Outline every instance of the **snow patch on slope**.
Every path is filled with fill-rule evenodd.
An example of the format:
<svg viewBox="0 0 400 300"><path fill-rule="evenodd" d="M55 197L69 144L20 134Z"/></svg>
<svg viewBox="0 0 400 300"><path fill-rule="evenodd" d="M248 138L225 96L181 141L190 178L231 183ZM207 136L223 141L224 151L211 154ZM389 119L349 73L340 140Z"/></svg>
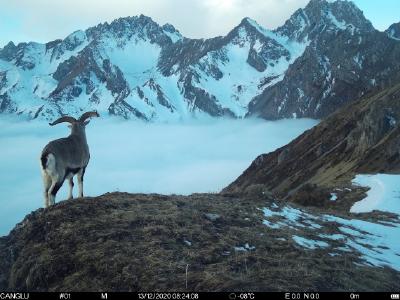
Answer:
<svg viewBox="0 0 400 300"><path fill-rule="evenodd" d="M113 39L106 39L101 43L104 45L103 50L110 60L112 64L118 66L124 74L129 79L128 81L132 86L136 86L138 81L140 82L145 72L155 68L157 65L158 58L160 54L161 50L160 46L154 43L152 44L147 41L141 40L140 39L136 40L132 39L122 47L118 45L117 41Z"/></svg>
<svg viewBox="0 0 400 300"><path fill-rule="evenodd" d="M329 248L331 255L340 255L344 252L358 252L360 258L364 264L376 266L388 266L400 271L400 243L398 243L398 236L400 236L400 217L391 221L366 221L355 218L349 219L331 215L317 214L311 214L290 206L283 206L279 207L274 203L268 207L263 208L264 218L263 223L270 228L276 230L284 229L285 236L288 234L286 230L291 230L293 240L299 245L308 249Z"/></svg>
<svg viewBox="0 0 400 300"><path fill-rule="evenodd" d="M306 37L304 41L300 42L295 41L284 35L268 30L261 26L254 20L247 18L248 22L266 37L276 41L277 42L281 45L288 50L291 55L292 59L291 58L291 63L296 59L303 54L305 49L310 43L310 42Z"/></svg>
<svg viewBox="0 0 400 300"><path fill-rule="evenodd" d="M323 241L314 240L310 239L307 239L303 237L295 235L293 235L293 240L298 244L303 247L310 249L325 248L329 246L329 244Z"/></svg>
<svg viewBox="0 0 400 300"><path fill-rule="evenodd" d="M328 11L326 14L327 16L334 26L342 30L344 30L348 27L346 27L346 22L342 21L338 21L336 17L333 15L331 11Z"/></svg>
<svg viewBox="0 0 400 300"><path fill-rule="evenodd" d="M365 199L357 202L351 207L350 212L357 213L363 213L378 210L394 213L400 215L400 175L378 174L374 175L358 175L353 179L353 183L362 186L370 188Z"/></svg>

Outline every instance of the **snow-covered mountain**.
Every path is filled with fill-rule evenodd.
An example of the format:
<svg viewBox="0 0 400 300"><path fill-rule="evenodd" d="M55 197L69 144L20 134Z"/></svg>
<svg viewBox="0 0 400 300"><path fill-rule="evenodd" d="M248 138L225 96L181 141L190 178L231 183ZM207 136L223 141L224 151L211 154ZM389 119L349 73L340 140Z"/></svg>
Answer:
<svg viewBox="0 0 400 300"><path fill-rule="evenodd" d="M135 117L147 120L164 120L185 118L204 113L214 116L228 115L241 118L246 114L249 101L267 86L281 80L290 63L300 56L305 48L306 44L289 39L262 28L253 20L245 19L225 37L203 40L185 39L173 26L168 24L161 27L150 18L142 16L118 19L110 24L104 23L84 31L76 31L65 39L43 44L32 43L15 45L10 42L0 53L2 111L29 114L32 118L39 117L51 118L59 114L79 114L82 110L95 109L130 118Z"/></svg>
<svg viewBox="0 0 400 300"><path fill-rule="evenodd" d="M386 34L376 31L371 24L351 2L341 1L311 0L305 9L298 9L282 27L272 31L263 28L253 20L246 18L226 36L209 39L190 39L183 37L170 23L161 26L148 17L144 16L121 18L109 23L104 23L83 31L76 31L64 39L42 44L32 42L15 45L11 42L0 50L0 112L26 115L31 118L42 118L51 119L61 114L79 115L82 111L92 109L129 118L159 121L190 118L199 115L243 117L247 115L258 115L271 119L287 117L320 117L326 115L345 103L373 88L385 83L399 71L400 43Z"/></svg>
<svg viewBox="0 0 400 300"><path fill-rule="evenodd" d="M277 33L289 36L291 40L302 41L307 40L309 44L302 56L289 66L282 81L265 89L261 95L254 97L249 106L249 115L257 115L270 119L300 117L323 118L349 102L357 99L370 91L395 83L400 77L400 41L389 37L386 33L375 30L372 25L352 2L346 1L336 1L312 0L305 8L297 10L285 24L276 30Z"/></svg>

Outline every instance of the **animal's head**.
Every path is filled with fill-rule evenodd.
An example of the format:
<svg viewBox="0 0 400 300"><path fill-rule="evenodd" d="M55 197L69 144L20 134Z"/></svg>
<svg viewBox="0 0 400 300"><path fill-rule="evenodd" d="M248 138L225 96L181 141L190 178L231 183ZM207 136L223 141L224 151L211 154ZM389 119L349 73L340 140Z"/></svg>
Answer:
<svg viewBox="0 0 400 300"><path fill-rule="evenodd" d="M57 124L65 122L69 123L71 124L67 127L71 128L71 132L74 133L84 132L85 128L86 125L90 122L90 118L93 117L98 117L100 116L97 111L92 111L90 112L86 112L78 119L73 118L75 117L68 116L64 116L51 123L48 125L53 126Z"/></svg>

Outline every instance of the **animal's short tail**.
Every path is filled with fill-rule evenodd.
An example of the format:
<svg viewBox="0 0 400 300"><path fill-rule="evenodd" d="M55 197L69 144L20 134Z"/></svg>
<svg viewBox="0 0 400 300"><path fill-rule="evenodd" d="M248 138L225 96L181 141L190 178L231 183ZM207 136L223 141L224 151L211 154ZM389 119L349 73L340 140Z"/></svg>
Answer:
<svg viewBox="0 0 400 300"><path fill-rule="evenodd" d="M42 165L43 170L45 170L47 166L48 156L49 153L47 152L43 152L40 158L41 162L41 167Z"/></svg>

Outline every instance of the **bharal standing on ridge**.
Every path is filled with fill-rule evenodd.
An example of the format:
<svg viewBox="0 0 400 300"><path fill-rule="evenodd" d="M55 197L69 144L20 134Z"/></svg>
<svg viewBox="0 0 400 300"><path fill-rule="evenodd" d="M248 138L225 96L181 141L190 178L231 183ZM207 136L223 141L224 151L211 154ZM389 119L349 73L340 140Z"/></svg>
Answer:
<svg viewBox="0 0 400 300"><path fill-rule="evenodd" d="M91 112L85 112L79 119L69 116L63 116L48 125L52 126L66 122L70 124L71 134L65 138L61 138L52 141L47 144L42 151L41 158L41 168L44 185L45 208L55 204L55 198L58 191L66 180L68 180L69 186L69 194L68 199L73 199L73 185L74 187L73 177L77 175L79 190L79 197L83 197L83 180L88 163L90 158L89 147L87 142L85 128L90 122L89 118L94 117L99 117L99 114L95 111Z"/></svg>

